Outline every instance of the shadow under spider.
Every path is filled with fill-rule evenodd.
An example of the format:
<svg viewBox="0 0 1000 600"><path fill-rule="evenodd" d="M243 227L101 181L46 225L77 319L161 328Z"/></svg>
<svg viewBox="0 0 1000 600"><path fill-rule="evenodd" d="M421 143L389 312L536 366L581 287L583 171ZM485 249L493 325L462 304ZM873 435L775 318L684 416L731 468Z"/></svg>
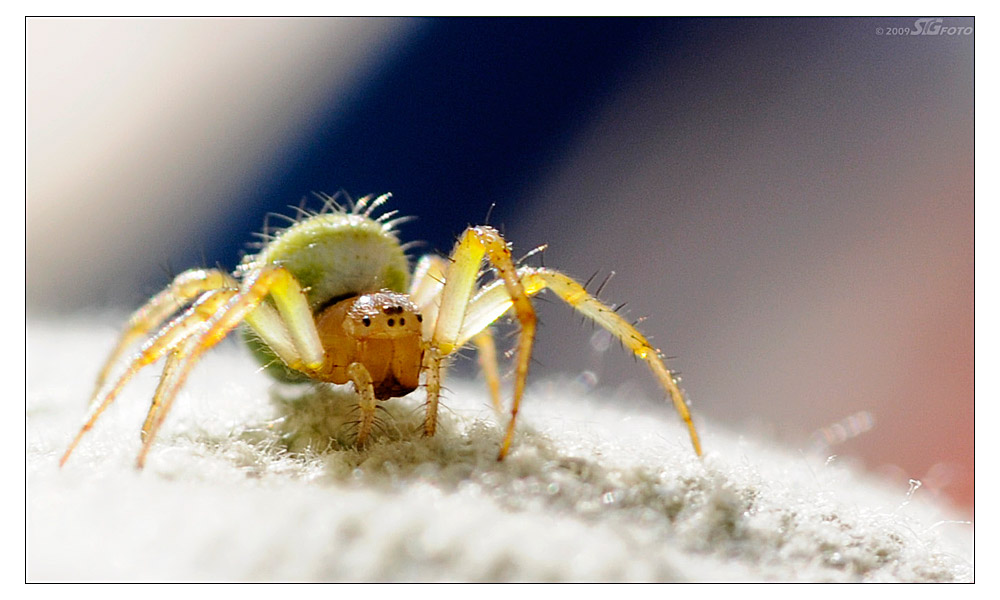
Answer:
<svg viewBox="0 0 1000 600"><path fill-rule="evenodd" d="M349 484L384 490L400 489L412 484L428 484L449 492L464 488L475 488L511 509L523 509L539 503L560 508L579 515L595 517L611 509L650 509L672 521L686 504L705 493L704 482L643 467L619 467L600 463L597 458L574 456L526 423L520 422L511 454L502 461L495 459L503 437L506 415L497 415L487 410L475 411L475 417L463 416L464 408L440 408L436 436L423 437L424 404L421 392L380 403L380 424L365 447L357 449L351 425L358 417L357 398L351 387L322 385L295 387L275 385L271 393L278 418L264 426L246 430L240 438L275 456L289 456L319 466L320 479L335 485Z"/></svg>
<svg viewBox="0 0 1000 600"><path fill-rule="evenodd" d="M357 397L351 386L336 386L324 384L293 386L274 384L270 392L275 419L249 427L239 434L240 440L271 454L322 461L329 471L340 472L347 468L357 478L355 469L378 470L379 464L392 472L429 463L443 465L472 462L478 466L496 463L496 456L504 431L496 417L483 410L482 417L474 420L458 418L444 402L439 407L437 432L432 438L422 435L425 410L422 392L378 403L374 427L367 443L360 449L356 444L360 410Z"/></svg>

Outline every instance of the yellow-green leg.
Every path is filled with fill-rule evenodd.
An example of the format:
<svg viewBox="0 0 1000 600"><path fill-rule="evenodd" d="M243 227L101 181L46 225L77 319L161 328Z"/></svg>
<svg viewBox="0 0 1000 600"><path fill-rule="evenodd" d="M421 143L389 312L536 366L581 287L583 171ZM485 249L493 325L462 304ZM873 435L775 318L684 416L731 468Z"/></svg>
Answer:
<svg viewBox="0 0 1000 600"><path fill-rule="evenodd" d="M224 288L237 289L238 285L231 276L217 269L191 269L180 274L163 290L151 299L142 307L132 314L115 347L107 358L98 375L90 400L91 404L95 401L102 390L111 370L129 347L150 332L160 327L167 318L205 292Z"/></svg>
<svg viewBox="0 0 1000 600"><path fill-rule="evenodd" d="M198 333L187 338L168 362L165 375L155 394L151 409L154 414L147 417L147 423L143 429L145 439L137 461L137 467L142 468L149 450L176 396L194 365L200 360L202 354L223 339L249 314L253 312L273 289L286 293L296 287L288 285L288 279L293 278L284 268L268 265L249 272L242 283L240 291L227 302L199 329ZM294 303L285 298L283 302L277 302L280 310L283 303ZM299 293L299 297L304 303L304 298Z"/></svg>
<svg viewBox="0 0 1000 600"><path fill-rule="evenodd" d="M699 437L695 428L683 393L677 384L674 375L664 364L660 354L636 328L625 320L612 309L595 298L582 285L566 275L549 269L525 268L517 270L525 293L531 297L547 287L573 308L591 319L608 331L639 358L645 361L671 400L677 412L687 427L694 450L699 457L702 453ZM475 338L484 328L507 312L514 303L505 285L495 282L483 288L470 303L456 343L460 346Z"/></svg>
<svg viewBox="0 0 1000 600"><path fill-rule="evenodd" d="M517 416L527 377L537 320L534 310L522 284L507 244L495 229L483 226L467 228L452 253L441 295L440 308L430 345L437 355L430 360L429 369L439 369L441 359L461 347L458 340L481 265L485 257L496 271L506 290L520 325L518 341L511 418L497 460L502 460L508 452L513 438ZM440 387L439 381L433 386L428 383L428 412L435 410Z"/></svg>
<svg viewBox="0 0 1000 600"><path fill-rule="evenodd" d="M143 345L141 350L130 362L126 370L107 393L91 402L89 411L84 424L61 458L60 467L66 462L84 434L91 429L96 421L113 401L131 378L143 368L159 360L163 355L173 351L187 339L195 335L208 319L236 294L235 289L221 289L204 293L185 313L171 322ZM156 408L155 401L149 412L154 412Z"/></svg>

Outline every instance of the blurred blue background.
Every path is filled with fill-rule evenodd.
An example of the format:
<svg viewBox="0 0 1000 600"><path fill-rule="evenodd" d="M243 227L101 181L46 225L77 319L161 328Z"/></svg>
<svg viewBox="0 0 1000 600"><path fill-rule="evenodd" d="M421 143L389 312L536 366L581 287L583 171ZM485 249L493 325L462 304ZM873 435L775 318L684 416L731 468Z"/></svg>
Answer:
<svg viewBox="0 0 1000 600"><path fill-rule="evenodd" d="M481 223L495 202L490 221L503 229L518 255L547 242L544 262L580 279L617 271L601 297L627 307L682 373L698 419L761 433L815 451L854 457L892 480L922 479L922 492L942 495L971 510L973 485L973 35L886 35L895 28L915 28L916 17L859 19L38 19L28 20L27 293L29 318L130 310L188 266L234 267L268 212L284 213L315 191L395 195L391 207L419 218L401 229L406 240L425 240L424 251L448 252L465 225ZM604 353L607 343L556 301L542 304L535 376L566 373L660 407L655 381L621 352ZM942 18L942 27L973 28L972 19Z"/></svg>

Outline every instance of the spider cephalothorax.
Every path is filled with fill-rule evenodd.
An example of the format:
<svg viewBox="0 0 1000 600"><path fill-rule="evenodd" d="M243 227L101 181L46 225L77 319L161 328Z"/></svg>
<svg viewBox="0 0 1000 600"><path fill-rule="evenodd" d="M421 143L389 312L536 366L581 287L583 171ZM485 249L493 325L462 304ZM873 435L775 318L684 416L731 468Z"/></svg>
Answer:
<svg viewBox="0 0 1000 600"><path fill-rule="evenodd" d="M501 461L509 451L530 362L537 320L530 298L546 288L609 332L649 366L687 426L696 454L702 450L683 395L659 354L638 330L570 277L548 268L516 267L507 244L495 229L485 226L467 228L449 258L424 255L411 274L405 252L394 231L393 211L374 218L373 211L387 200L387 196L363 198L347 209L326 195L323 211L303 214L287 228L275 234L265 231L259 252L248 256L232 275L216 269L187 270L133 314L98 378L86 421L60 461L64 464L81 438L132 377L144 367L166 356L163 373L142 430L143 447L137 462L141 468L156 433L187 376L202 354L243 323L252 352L276 378L290 381L313 380L355 386L361 413L356 443L364 445L371 433L378 401L407 394L419 387L422 375L427 396L423 434L434 436L443 361L469 342L478 348L494 406L500 410L499 380L490 325L511 310L519 325L511 417L497 457ZM132 343L149 336L111 387L106 386L113 368ZM484 259L498 277L478 289L476 285Z"/></svg>
<svg viewBox="0 0 1000 600"><path fill-rule="evenodd" d="M418 387L423 358L422 317L417 306L404 294L387 291L374 292L337 302L316 316L316 324L321 343L327 353L324 368L315 374L317 379L339 384L351 382L349 370L351 363L363 364L371 377L375 399L382 400L405 395Z"/></svg>

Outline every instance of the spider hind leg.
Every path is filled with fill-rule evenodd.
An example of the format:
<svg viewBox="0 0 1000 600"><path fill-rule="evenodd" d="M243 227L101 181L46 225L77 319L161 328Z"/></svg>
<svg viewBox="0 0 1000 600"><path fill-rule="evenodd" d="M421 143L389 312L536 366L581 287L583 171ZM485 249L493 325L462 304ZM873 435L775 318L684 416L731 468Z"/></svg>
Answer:
<svg viewBox="0 0 1000 600"><path fill-rule="evenodd" d="M532 297L547 287L578 312L591 319L617 339L637 357L645 362L671 400L676 411L687 427L693 448L698 457L702 455L700 440L694 425L683 393L676 381L674 374L666 367L658 350L631 324L625 320L612 308L604 304L586 290L584 286L563 273L551 269L523 267L516 272L526 294ZM456 343L461 345L472 339L510 309L514 302L502 282L495 282L482 289L470 303Z"/></svg>

